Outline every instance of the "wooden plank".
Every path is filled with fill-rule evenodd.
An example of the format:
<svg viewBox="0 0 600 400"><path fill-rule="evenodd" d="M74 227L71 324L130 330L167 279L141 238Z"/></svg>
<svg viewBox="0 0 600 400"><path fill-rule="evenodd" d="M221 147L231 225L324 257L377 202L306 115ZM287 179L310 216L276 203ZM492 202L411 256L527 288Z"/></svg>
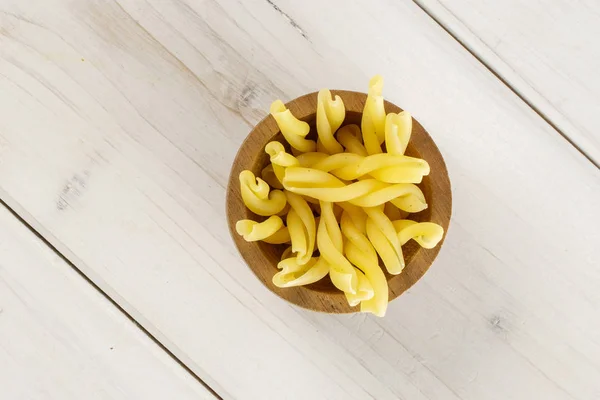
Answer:
<svg viewBox="0 0 600 400"><path fill-rule="evenodd" d="M3 399L115 399L152 398L202 399L215 399L212 394L143 333L113 305L4 207L0 204L0 383Z"/></svg>
<svg viewBox="0 0 600 400"><path fill-rule="evenodd" d="M597 73L600 68L600 47L597 42L600 32L600 2L588 0L487 1L469 0L414 0L420 5L493 70L509 85L550 121L599 167L600 165L600 79Z"/></svg>
<svg viewBox="0 0 600 400"><path fill-rule="evenodd" d="M0 196L195 372L226 398L398 398L427 399L592 398L599 393L600 323L597 318L600 252L597 247L600 192L600 173L413 3L403 2L179 1L70 2L57 0L23 4L15 0L4 5L0 71L0 134ZM266 290L241 261L229 237L224 217L224 188L235 151L253 124L264 116L273 98L289 99L324 86L364 91L368 77L378 71L386 77L385 93L390 100L413 113L433 136L446 158L454 189L454 218L441 256L421 282L391 304L385 320L363 315L335 316L314 313L291 307Z"/></svg>

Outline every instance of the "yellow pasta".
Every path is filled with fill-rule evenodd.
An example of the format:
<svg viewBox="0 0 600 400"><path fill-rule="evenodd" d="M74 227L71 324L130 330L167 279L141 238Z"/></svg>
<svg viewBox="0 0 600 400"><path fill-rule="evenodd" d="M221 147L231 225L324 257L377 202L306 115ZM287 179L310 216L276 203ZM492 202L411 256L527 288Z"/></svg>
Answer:
<svg viewBox="0 0 600 400"><path fill-rule="evenodd" d="M387 152L394 155L403 155L406 149L411 136L412 128L412 117L408 112L403 111L398 114L391 113L386 116L385 123L385 140Z"/></svg>
<svg viewBox="0 0 600 400"><path fill-rule="evenodd" d="M368 94L363 111L361 126L364 144L368 154L376 154L382 152L381 145L384 141L385 137L385 116L384 100L382 96L383 78L379 75L375 75L370 81Z"/></svg>
<svg viewBox="0 0 600 400"><path fill-rule="evenodd" d="M242 199L247 208L254 213L268 218L261 222L245 219L236 222L236 232L249 242L262 241L269 244L285 247L272 280L275 287L286 288L313 284L328 275L335 287L343 292L349 305L381 317L385 316L389 297L387 280L383 268L395 276L405 268L402 246L412 239L425 249L434 248L443 239L444 229L435 223L406 220L407 213L417 213L427 208L426 198L418 185L430 172L430 166L425 160L405 155L412 131L412 116L407 112L386 114L382 95L383 79L377 74L370 81L360 126L352 124L341 126L346 116L343 100L326 89L320 91L317 97L315 141L307 138L310 131L309 123L298 120L279 99L272 103L270 111L289 147L282 142L271 141L264 147L270 161L261 171L261 178L257 178L251 171L242 171L239 177Z"/></svg>
<svg viewBox="0 0 600 400"><path fill-rule="evenodd" d="M404 196L400 197L390 200L390 202L401 210L411 213L416 213L425 210L427 207L427 203L423 194L420 190L411 191Z"/></svg>
<svg viewBox="0 0 600 400"><path fill-rule="evenodd" d="M372 174L376 171L389 168L395 168L398 170L412 170L414 174L419 175L419 182L423 175L424 176L429 174L430 168L427 162L421 159L402 155L397 155L386 153L367 156L362 160L358 168L357 173L360 176L366 174ZM386 182L395 183L412 183L410 182L406 182L398 181L399 177L393 177L388 181L387 179Z"/></svg>
<svg viewBox="0 0 600 400"><path fill-rule="evenodd" d="M395 155L384 153L363 157L359 155L351 153L339 153L316 160L310 167L326 172L331 172L332 175L344 180L354 180L369 174L373 177L383 182L392 183L420 183L423 177L429 174L430 168L427 162L421 159L399 155Z"/></svg>
<svg viewBox="0 0 600 400"><path fill-rule="evenodd" d="M349 202L354 203L354 199L379 190L388 187L389 185L373 179L369 179L352 183L348 185L344 185L336 187L318 187L314 188L294 186L288 183L284 180L284 187L289 191L318 199L323 201L332 202Z"/></svg>
<svg viewBox="0 0 600 400"><path fill-rule="evenodd" d="M311 167L315 164L328 157L329 157L329 155L324 153L318 152L311 152L307 153L304 153L296 157L299 162L301 167L303 167L307 168Z"/></svg>
<svg viewBox="0 0 600 400"><path fill-rule="evenodd" d="M362 161L364 160L364 157L351 153L339 153L323 158L312 165L312 167L321 171L328 172L341 169L346 169L353 166L353 170L358 170ZM356 172L355 172L348 176L341 176L334 174L335 175L342 179L350 180L358 178L360 175Z"/></svg>
<svg viewBox="0 0 600 400"><path fill-rule="evenodd" d="M298 261L301 265L307 263L311 258L314 251L316 232L315 218L311 209L305 200L299 195L286 191L285 195L289 204L300 220L302 224L302 232L305 237L304 241L306 248L305 253L298 253ZM292 246L294 243L294 236L300 231L296 229L293 233L290 227L287 228L290 229L290 235L292 242Z"/></svg>
<svg viewBox="0 0 600 400"><path fill-rule="evenodd" d="M246 207L256 214L263 216L269 216L277 214L283 210L287 203L286 198L282 191L278 190L269 191L269 187L267 183L261 179L256 177L251 171L245 170L240 173L239 177L240 185L240 189L243 201Z"/></svg>
<svg viewBox="0 0 600 400"><path fill-rule="evenodd" d="M331 174L323 171L311 168L293 167L285 169L285 175L283 179L284 188L291 192L328 202L348 202L361 207L374 207L390 201L399 208L408 212L416 212L424 210L427 205L422 191L415 184L389 184L373 179L366 179L351 183L347 185Z"/></svg>
<svg viewBox="0 0 600 400"><path fill-rule="evenodd" d="M265 147L265 151L270 157L271 165L273 169L275 175L278 181L282 183L285 172L285 168L293 166L299 166L299 161L292 155L286 152L284 147L281 143L276 141L273 141L268 143Z"/></svg>
<svg viewBox="0 0 600 400"><path fill-rule="evenodd" d="M262 240L267 243L272 244L281 244L288 243L292 240L291 239L288 227L283 226L277 231L271 235Z"/></svg>
<svg viewBox="0 0 600 400"><path fill-rule="evenodd" d="M265 153L269 154L271 163L275 166L275 165L283 167L290 167L299 166L300 164L297 158L290 154L286 152L285 148L281 142L273 141L268 143L265 147Z"/></svg>
<svg viewBox="0 0 600 400"><path fill-rule="evenodd" d="M386 278L378 263L378 258L376 252L371 243L357 227L354 222L350 213L344 212L342 216L341 225L342 234L348 239L345 246L345 253L349 261L362 270L369 281L373 290L373 298L367 301L361 302L361 311L366 312L370 312L378 316L383 317L386 312L388 301L388 286Z"/></svg>
<svg viewBox="0 0 600 400"><path fill-rule="evenodd" d="M354 225L358 230L361 234L366 234L366 225L367 215L362 208L358 207L346 202L338 203L345 213L347 213L351 219Z"/></svg>
<svg viewBox="0 0 600 400"><path fill-rule="evenodd" d="M403 245L413 238L421 247L428 249L434 248L440 241L443 237L444 231L440 225L430 222L417 222L410 220L397 220L393 222L394 227L397 232L400 243Z"/></svg>
<svg viewBox="0 0 600 400"><path fill-rule="evenodd" d="M421 183L424 176L428 174L427 170L422 165L414 165L412 166L405 165L401 166L383 168L375 170L369 173L370 176L380 181L390 183L411 183L416 184Z"/></svg>
<svg viewBox="0 0 600 400"><path fill-rule="evenodd" d="M290 258L284 259L278 263L277 267L281 270L273 276L272 281L275 286L282 288L306 285L316 282L325 277L329 271L329 266L325 260L321 257L313 257L307 264L299 264L296 258Z"/></svg>
<svg viewBox="0 0 600 400"><path fill-rule="evenodd" d="M287 109L281 100L276 100L271 105L270 112L276 121L278 126L286 140L292 147L302 152L313 152L316 148L316 144L314 141L305 139L310 130L309 126L306 122L301 121L294 117L289 109Z"/></svg>
<svg viewBox="0 0 600 400"><path fill-rule="evenodd" d="M282 183L276 175L274 171L274 167L271 163L261 170L261 178L271 187L277 189L283 189ZM282 170L281 177L283 180L284 170Z"/></svg>
<svg viewBox="0 0 600 400"><path fill-rule="evenodd" d="M357 306L362 302L371 299L374 295L374 291L372 286L370 282L363 272L356 268L355 267L355 271L357 276L357 289L355 294L344 292L345 296L350 306Z"/></svg>
<svg viewBox="0 0 600 400"><path fill-rule="evenodd" d="M283 227L283 222L279 216L274 215L262 222L258 222L250 220L241 220L236 223L236 229L237 233L243 236L246 241L257 241L266 239L273 235Z"/></svg>
<svg viewBox="0 0 600 400"><path fill-rule="evenodd" d="M343 152L343 147L333 136L342 123L345 117L345 108L342 99L336 95L333 101L331 93L328 89L323 89L318 93L317 100L317 106L316 123L318 138L318 151L322 151L319 147L319 143L322 144L322 149L329 154L334 154Z"/></svg>
<svg viewBox="0 0 600 400"><path fill-rule="evenodd" d="M362 135L360 129L357 125L351 124L352 125L347 125L340 128L337 133L337 138L340 144L342 144L348 152L356 154L362 156L366 156L368 155L367 151L361 141Z"/></svg>
<svg viewBox="0 0 600 400"><path fill-rule="evenodd" d="M325 202L321 202L321 208L322 212L317 233L317 244L322 257L329 263L330 267L329 275L334 285L343 292L353 294L357 294L358 284L358 279L356 270L343 254L343 241L340 229L333 213L331 203Z"/></svg>
<svg viewBox="0 0 600 400"><path fill-rule="evenodd" d="M297 259L306 262L311 258L312 254L309 254L308 249L308 240L302 221L294 209L291 209L287 215L287 225L290 236L291 242L292 253L296 254Z"/></svg>
<svg viewBox="0 0 600 400"><path fill-rule="evenodd" d="M373 207L381 205L389 201L393 201L395 205L399 204L402 206L396 206L405 211L412 212L418 206L426 206L422 192L415 184L400 183L402 184L394 184L376 189L369 193L355 199L349 200L352 204L362 207ZM414 203L403 201L403 199L411 199ZM415 207L409 209L411 204L415 204Z"/></svg>
<svg viewBox="0 0 600 400"><path fill-rule="evenodd" d="M375 249L381 258L387 270L391 274L396 275L402 272L405 264L398 236L393 224L380 207L364 209L368 216L366 227L367 236L373 245Z"/></svg>

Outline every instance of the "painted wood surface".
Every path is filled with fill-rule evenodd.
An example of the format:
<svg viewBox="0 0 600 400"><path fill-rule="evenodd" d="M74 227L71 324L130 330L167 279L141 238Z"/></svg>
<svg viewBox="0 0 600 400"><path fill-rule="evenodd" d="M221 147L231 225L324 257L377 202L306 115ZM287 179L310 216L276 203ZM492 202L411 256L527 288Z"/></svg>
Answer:
<svg viewBox="0 0 600 400"><path fill-rule="evenodd" d="M487 64L513 88L537 109L598 166L600 166L600 80L598 73L600 66L600 2L592 0L540 0L530 1L508 0L503 1L487 0L415 0L456 37Z"/></svg>
<svg viewBox="0 0 600 400"><path fill-rule="evenodd" d="M3 399L120 399L163 398L191 399L215 399L213 395L181 367L70 266L4 207L0 204L0 385Z"/></svg>
<svg viewBox="0 0 600 400"><path fill-rule="evenodd" d="M592 399L600 395L599 293L600 234L594 222L600 220L600 172L412 2L174 1L7 1L2 2L0 50L0 196L191 369L225 398L529 399ZM453 220L442 253L421 281L392 303L385 320L363 315L332 316L294 308L265 289L239 258L228 232L224 211L226 181L237 148L276 97L285 101L323 87L364 91L369 77L377 72L386 77L385 96L416 117L433 137L445 157L453 187Z"/></svg>

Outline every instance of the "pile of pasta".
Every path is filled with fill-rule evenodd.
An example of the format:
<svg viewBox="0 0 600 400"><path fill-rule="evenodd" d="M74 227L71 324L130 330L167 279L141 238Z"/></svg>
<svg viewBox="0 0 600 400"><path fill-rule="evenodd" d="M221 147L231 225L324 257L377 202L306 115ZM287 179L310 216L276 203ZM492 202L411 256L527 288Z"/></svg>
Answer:
<svg viewBox="0 0 600 400"><path fill-rule="evenodd" d="M342 125L345 118L345 107L341 98L324 89L319 92L316 114L317 141L307 138L310 130L309 123L298 120L280 100L273 101L270 111L290 149L280 142L272 141L264 147L271 160L258 178L249 170L242 171L239 176L243 201L249 210L259 216L268 217L262 221L242 220L237 222L236 230L246 241L262 241L276 245L287 244L273 279L274 285L281 288L308 285L329 276L334 286L343 292L350 306L360 306L360 310L384 317L388 302L388 283L379 261L391 275L400 274L406 265L401 247L412 239L425 249L434 248L443 237L443 227L431 222L417 222L401 217L427 209L426 199L417 184L431 171L425 160L404 155L411 135L413 117L407 112L386 114L382 95L383 79L378 75L371 79L360 128L356 125Z"/></svg>

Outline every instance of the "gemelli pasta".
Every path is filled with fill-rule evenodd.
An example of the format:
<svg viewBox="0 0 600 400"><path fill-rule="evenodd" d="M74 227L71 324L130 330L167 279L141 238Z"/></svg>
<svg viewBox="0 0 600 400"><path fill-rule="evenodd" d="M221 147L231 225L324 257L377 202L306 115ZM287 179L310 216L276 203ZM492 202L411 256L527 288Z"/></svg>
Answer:
<svg viewBox="0 0 600 400"><path fill-rule="evenodd" d="M270 111L285 141L271 141L264 148L270 160L257 178L250 170L242 171L239 176L240 190L244 204L258 218L237 221L236 230L247 242L261 241L282 248L282 256L272 279L274 285L281 288L309 285L328 278L335 288L343 292L349 305L381 317L385 315L389 297L386 273L390 275L400 275L406 267L402 247L412 240L425 249L434 248L443 239L444 229L436 223L412 221L409 214L427 209L426 197L418 185L431 171L426 160L405 155L412 133L412 117L408 112L386 113L382 94L383 78L378 75L371 79L360 126L352 124L343 125L346 114L343 99L324 88L318 93L316 111L316 132L312 133L309 124L296 118L279 99L273 102Z"/></svg>

